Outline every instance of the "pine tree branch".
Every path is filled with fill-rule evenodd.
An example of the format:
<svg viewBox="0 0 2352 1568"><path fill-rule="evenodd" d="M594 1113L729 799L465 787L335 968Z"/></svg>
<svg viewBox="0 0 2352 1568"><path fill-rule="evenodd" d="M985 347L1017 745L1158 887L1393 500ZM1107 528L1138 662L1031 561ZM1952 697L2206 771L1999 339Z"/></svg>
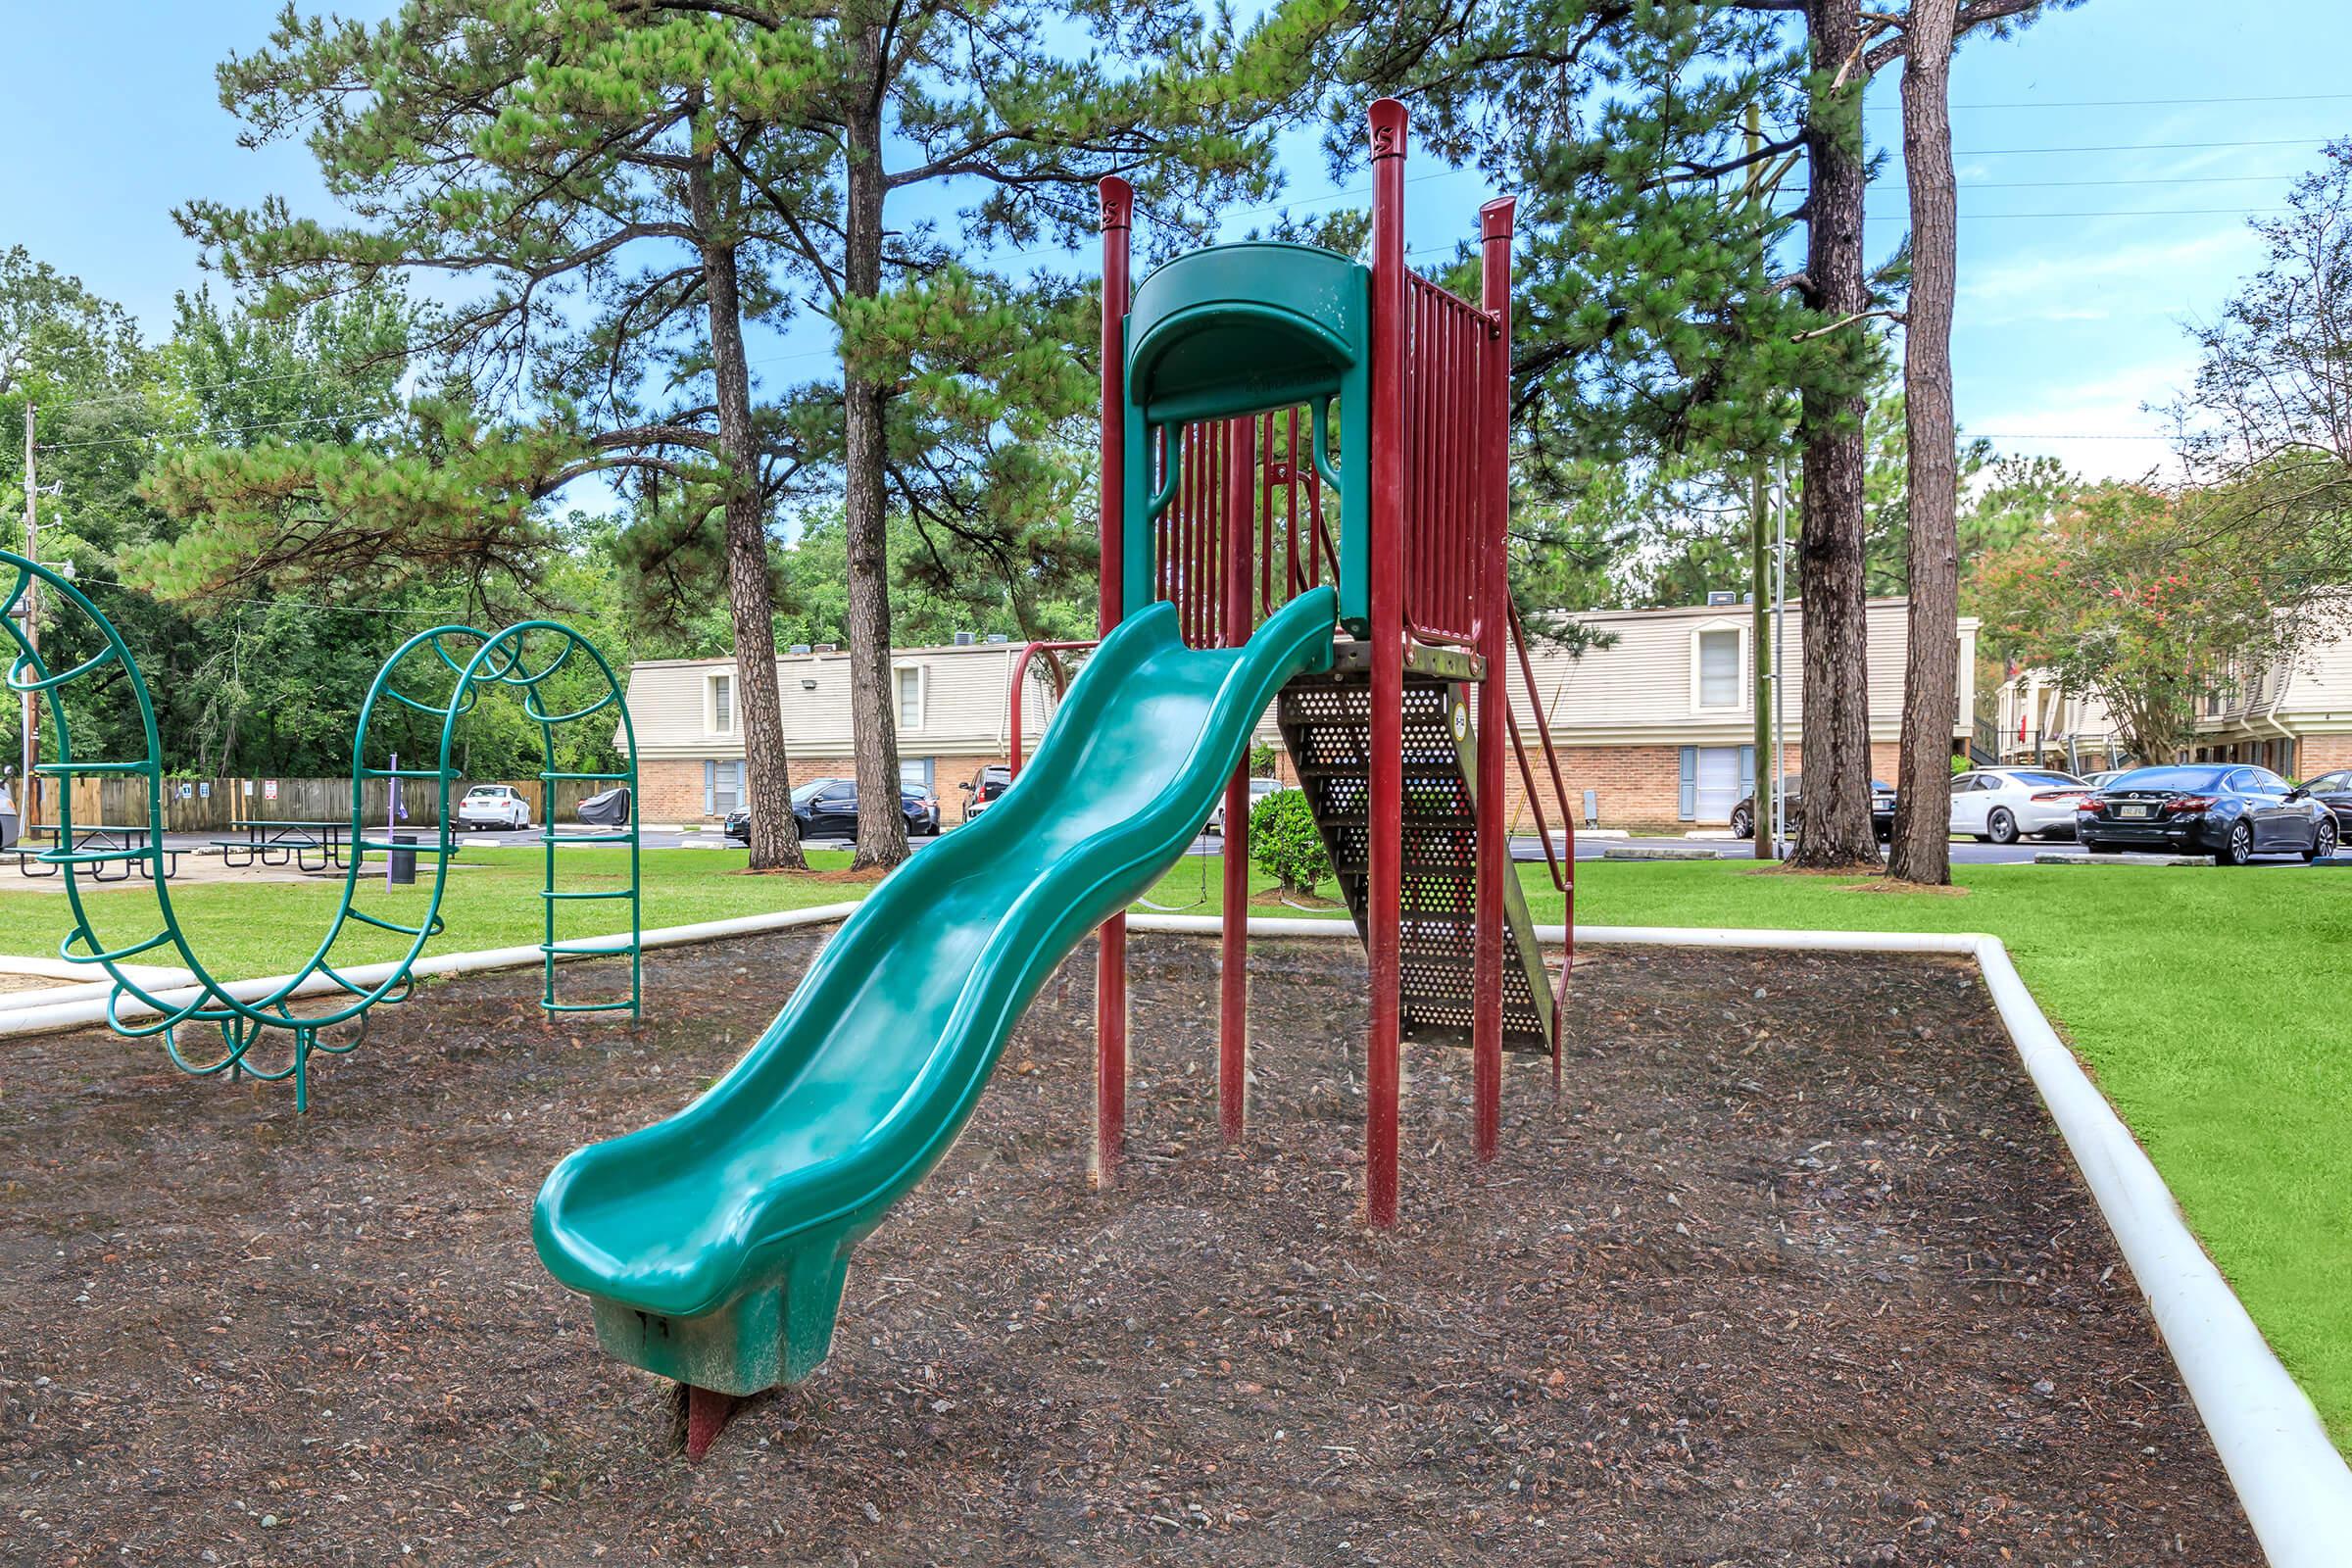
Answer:
<svg viewBox="0 0 2352 1568"><path fill-rule="evenodd" d="M2030 12L2044 4L2047 0L1971 0L1959 9L1954 35L1955 46L1972 29ZM1872 47L1863 57L1864 74L1872 75L1908 53L1908 38L1898 36Z"/></svg>
<svg viewBox="0 0 2352 1568"><path fill-rule="evenodd" d="M1799 343L1825 336L1873 318L1883 318L1900 321L1905 320L1905 312L1893 309L1873 309L1850 315L1839 320L1794 334L1788 341Z"/></svg>
<svg viewBox="0 0 2352 1568"><path fill-rule="evenodd" d="M1781 156L1800 150L1805 144L1805 133L1799 132L1781 140L1765 144L1752 151L1713 164L1701 164L1686 160L1677 163L1657 175L1642 182L1641 189L1653 189L1671 180L1718 178Z"/></svg>

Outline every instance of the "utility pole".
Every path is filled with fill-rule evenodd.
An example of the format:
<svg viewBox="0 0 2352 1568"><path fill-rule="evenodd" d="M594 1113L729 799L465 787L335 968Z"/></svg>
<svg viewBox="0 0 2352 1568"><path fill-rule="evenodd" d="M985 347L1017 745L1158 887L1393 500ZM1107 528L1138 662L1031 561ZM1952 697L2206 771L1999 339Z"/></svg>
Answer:
<svg viewBox="0 0 2352 1568"><path fill-rule="evenodd" d="M33 693L23 693L21 718L23 757L21 776L20 830L28 830L39 818L36 725L37 706ZM28 398L24 406L24 557L28 562L38 563L37 480L35 466L35 404ZM24 616L23 634L27 649L38 653L37 579L28 580L21 604Z"/></svg>
<svg viewBox="0 0 2352 1568"><path fill-rule="evenodd" d="M1766 523L1767 479L1761 460L1751 470L1749 531L1751 622L1749 639L1751 703L1753 717L1753 780L1750 794L1751 843L1755 859L1778 858L1777 819L1772 834L1767 833L1764 807L1768 788L1776 792L1783 764L1776 751L1770 710L1772 682L1765 656L1770 630L1768 600L1771 581ZM1760 107L1752 101L1746 107L1744 129L1745 151L1749 160L1744 178L1747 209L1753 217L1765 188L1764 172L1756 160L1761 143Z"/></svg>

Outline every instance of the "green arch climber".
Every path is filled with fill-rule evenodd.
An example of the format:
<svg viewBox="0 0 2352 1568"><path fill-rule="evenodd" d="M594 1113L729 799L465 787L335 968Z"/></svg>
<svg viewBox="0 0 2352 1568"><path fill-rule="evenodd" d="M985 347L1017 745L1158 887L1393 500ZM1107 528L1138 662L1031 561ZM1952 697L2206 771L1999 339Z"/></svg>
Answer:
<svg viewBox="0 0 2352 1568"><path fill-rule="evenodd" d="M338 906L323 938L300 968L264 989L216 978L199 960L177 919L165 873L162 758L153 707L144 678L115 626L71 581L25 558L0 550L0 574L13 577L0 608L16 651L6 684L45 704L57 760L36 764L35 772L65 783L81 776L137 776L147 783L149 833L143 850L74 850L70 787L56 791L57 847L34 858L61 870L74 927L60 943L60 957L104 968L114 985L108 1000L109 1025L127 1038L160 1037L172 1060L185 1072L294 1081L297 1110L307 1109L311 1053L349 1054L365 1039L368 1010L380 1002L403 1002L413 992L415 964L428 940L441 933L452 834L453 743L481 691L502 686L519 691L525 713L541 730L547 808L543 813L542 1008L549 1014L624 1010L637 1018L642 1003L640 858L636 740L622 686L601 652L575 629L554 620L525 620L492 633L459 623L434 627L409 638L381 666L363 703L353 742L350 855ZM396 847L381 830L371 839L364 822L364 783L371 778L436 782L439 793L436 843L410 846L435 863L429 903L415 926L377 917L353 905L367 850L389 854ZM626 784L632 805L625 829L564 836L564 844L625 844L630 854L627 888L582 892L556 888L555 790L562 780ZM62 691L111 664L120 665L138 709L145 754L137 759L76 759ZM108 950L95 935L75 868L141 861L159 906L154 933ZM15 612L35 583L78 610L100 636L102 650L67 670L52 671L28 641ZM437 768L377 768L366 762L370 725L382 704L398 705L442 720ZM614 708L627 765L612 772L556 769L556 726L589 719ZM355 981L327 960L347 921L355 921L409 938L407 952L372 985ZM627 998L584 1003L558 1001L555 975L561 956L625 956L630 970ZM557 906L574 901L627 902L627 940L559 941ZM572 710L549 711L542 683L583 652L603 677L604 695ZM187 986L143 986L122 964L169 949L193 978ZM416 661L430 672L436 663L455 677L444 702L421 701L395 681L405 662ZM325 1011L296 1014L293 1000L321 976L341 995ZM279 1066L255 1062L251 1050L271 1029L291 1036L291 1051ZM217 1030L219 1043L198 1049L181 1038L188 1025ZM320 1031L357 1021L350 1039L321 1039ZM194 992L186 1001L167 1001L159 992ZM126 1004L146 1015L124 1017Z"/></svg>

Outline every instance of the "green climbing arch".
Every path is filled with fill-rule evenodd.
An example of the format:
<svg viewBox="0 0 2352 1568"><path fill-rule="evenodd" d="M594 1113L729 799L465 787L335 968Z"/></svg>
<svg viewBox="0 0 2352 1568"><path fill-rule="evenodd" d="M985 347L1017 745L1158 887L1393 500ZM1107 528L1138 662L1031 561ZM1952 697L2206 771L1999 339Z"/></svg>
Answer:
<svg viewBox="0 0 2352 1568"><path fill-rule="evenodd" d="M307 1109L311 1054L346 1054L364 1042L369 1008L411 996L416 958L443 927L441 911L454 841L452 753L462 720L486 690L513 689L542 735L546 809L541 812L543 1009L549 1014L623 1010L637 1018L642 1006L640 858L636 741L622 687L602 653L574 629L553 620L525 620L494 633L459 624L438 626L410 638L382 664L363 703L353 744L350 849L338 909L314 953L293 973L268 984L221 981L205 968L176 918L167 879L163 823L165 789L157 727L147 684L116 627L71 581L18 555L0 550L0 580L13 578L0 608L16 650L7 686L43 704L56 760L37 764L38 773L55 779L57 845L36 859L60 868L74 927L59 946L63 959L102 967L114 982L107 1012L112 1028L129 1038L159 1037L173 1063L192 1074L294 1081L297 1110ZM145 748L140 758L94 760L75 757L64 691L116 665L136 701ZM150 831L141 850L78 851L74 847L70 781L103 774L146 780ZM110 949L103 947L90 922L76 868L139 861L159 906L154 933ZM431 858L433 872L427 908L413 926L354 906L367 853L391 854L397 847ZM79 612L99 635L101 651L70 668L52 671L28 642L15 612L34 585ZM431 843L398 843L363 822L364 783L371 778L437 785L438 828ZM390 704L440 719L439 764L431 769L368 765L370 722ZM553 807L557 785L569 780L626 784L632 805L625 829L557 837ZM613 710L627 765L609 773L556 768L556 727L590 719ZM558 844L627 845L627 888L573 892L557 888ZM362 983L329 962L328 956L349 920L408 938L407 952L373 983ZM565 1003L557 996L557 966L562 957L626 957L629 978L626 998ZM559 905L587 901L626 903L629 918L626 940L562 941L557 934ZM551 712L543 702L549 677L583 654L603 677L603 695L575 709ZM170 952L193 978L186 986L143 986L122 965ZM289 1036L283 1059L256 1059L255 1047L273 1030ZM417 675L450 681L443 701L421 699L413 688ZM296 1013L297 999L331 998L321 1010Z"/></svg>

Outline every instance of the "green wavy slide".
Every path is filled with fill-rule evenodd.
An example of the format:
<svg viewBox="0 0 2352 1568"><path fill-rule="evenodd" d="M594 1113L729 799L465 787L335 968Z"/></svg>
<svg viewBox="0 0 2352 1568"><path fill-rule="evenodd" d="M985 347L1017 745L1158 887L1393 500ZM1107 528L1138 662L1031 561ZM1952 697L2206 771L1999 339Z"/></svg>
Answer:
<svg viewBox="0 0 2352 1568"><path fill-rule="evenodd" d="M972 1111L1013 1025L1054 968L1089 932L1143 893L1180 858L1247 750L1254 724L1288 679L1331 665L1337 598L1326 587L1290 602L1241 649L1198 651L1181 646L1173 606L1157 602L1114 629L1081 670L1036 755L990 811L920 853L881 885L836 932L761 1038L720 1081L679 1114L628 1136L577 1150L553 1170L537 1200L533 1230L542 1260L560 1282L592 1298L599 1340L616 1357L695 1387L740 1396L808 1377L827 1354L851 1250L945 1153Z"/></svg>

